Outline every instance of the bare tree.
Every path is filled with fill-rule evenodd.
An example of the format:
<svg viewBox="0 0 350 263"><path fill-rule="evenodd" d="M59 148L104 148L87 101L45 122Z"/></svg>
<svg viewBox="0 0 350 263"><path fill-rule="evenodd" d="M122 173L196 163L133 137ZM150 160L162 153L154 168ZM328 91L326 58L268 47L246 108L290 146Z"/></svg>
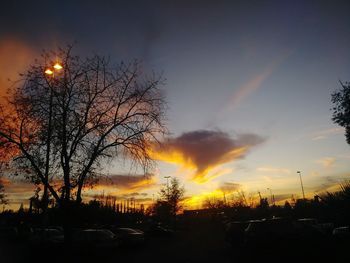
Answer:
<svg viewBox="0 0 350 263"><path fill-rule="evenodd" d="M44 53L41 59L31 66L7 97L7 103L0 106L0 137L8 147L15 149L14 160L17 168L25 172L26 177L34 183L44 185L43 201L47 200L49 193L60 206L72 201L81 202L83 188L88 184L95 183L104 160L127 156L147 169L152 162L147 150L148 143L158 139L166 130L164 124L165 102L160 87L163 83L163 79L153 74L150 78L143 75L138 62L113 66L109 59L96 55L90 58L81 59L77 56L72 55L71 46L58 52Z"/></svg>

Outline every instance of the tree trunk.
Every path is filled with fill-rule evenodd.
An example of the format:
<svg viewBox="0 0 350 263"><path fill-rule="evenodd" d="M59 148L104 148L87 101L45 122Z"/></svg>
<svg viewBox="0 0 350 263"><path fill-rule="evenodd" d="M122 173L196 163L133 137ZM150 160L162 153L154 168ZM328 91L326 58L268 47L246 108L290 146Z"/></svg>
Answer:
<svg viewBox="0 0 350 263"><path fill-rule="evenodd" d="M72 236L72 222L73 218L71 215L71 202L64 200L62 203L63 220L64 240L64 252L67 254L69 254L71 248Z"/></svg>

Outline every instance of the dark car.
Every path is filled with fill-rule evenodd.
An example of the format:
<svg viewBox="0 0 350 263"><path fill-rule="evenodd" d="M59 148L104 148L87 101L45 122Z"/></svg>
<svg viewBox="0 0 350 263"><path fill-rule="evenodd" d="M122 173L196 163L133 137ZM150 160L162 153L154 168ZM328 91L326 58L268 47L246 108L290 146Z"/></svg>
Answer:
<svg viewBox="0 0 350 263"><path fill-rule="evenodd" d="M114 233L107 229L86 229L82 230L79 230L74 233L72 237L72 245L75 247L82 249L112 249L116 248L120 245L120 241L116 235Z"/></svg>
<svg viewBox="0 0 350 263"><path fill-rule="evenodd" d="M248 224L247 222L235 221L231 221L233 222L228 222L225 226L225 240L233 246L231 247L237 248L244 244L245 231L246 227L247 229Z"/></svg>
<svg viewBox="0 0 350 263"><path fill-rule="evenodd" d="M262 247L270 246L274 246L274 247L282 245L285 246L294 242L298 236L294 223L290 220L285 219L281 218L274 218L276 219L262 220L258 220L250 221L248 226L245 231L245 244L250 245Z"/></svg>
<svg viewBox="0 0 350 263"><path fill-rule="evenodd" d="M170 237L174 235L174 231L160 225L153 225L149 227L149 228L146 232L146 233L148 236L157 237Z"/></svg>
<svg viewBox="0 0 350 263"><path fill-rule="evenodd" d="M332 233L334 240L339 241L346 241L350 242L350 230L349 226L342 226L344 227L340 227L334 228Z"/></svg>
<svg viewBox="0 0 350 263"><path fill-rule="evenodd" d="M122 245L140 245L144 243L145 241L145 237L144 232L138 229L130 228L112 228L111 231L118 237L121 244Z"/></svg>
<svg viewBox="0 0 350 263"><path fill-rule="evenodd" d="M30 245L35 246L53 246L63 244L64 240L64 236L63 231L53 228L39 228L35 229L32 235L28 238Z"/></svg>
<svg viewBox="0 0 350 263"><path fill-rule="evenodd" d="M327 237L327 228L323 227L319 225L317 220L312 218L302 218L304 219L299 219L295 222L295 226L299 240L303 243L306 244L311 243L315 245L324 243L326 241Z"/></svg>

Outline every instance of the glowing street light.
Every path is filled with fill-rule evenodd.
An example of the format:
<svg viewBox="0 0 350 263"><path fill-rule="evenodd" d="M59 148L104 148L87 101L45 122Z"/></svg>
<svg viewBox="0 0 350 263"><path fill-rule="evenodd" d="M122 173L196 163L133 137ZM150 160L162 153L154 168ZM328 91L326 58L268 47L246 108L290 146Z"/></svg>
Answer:
<svg viewBox="0 0 350 263"><path fill-rule="evenodd" d="M53 69L49 68L48 67L45 71L45 74L50 75L52 75L54 78L54 73L55 71L59 71L63 68L62 65L57 62L57 64L56 62L53 66Z"/></svg>
<svg viewBox="0 0 350 263"><path fill-rule="evenodd" d="M47 140L46 163L45 168L45 172L44 176L46 181L48 180L49 170L50 161L49 159L51 144L52 122L53 94L53 89L51 84L49 84L50 93L49 108L49 118L48 127L47 134L48 132ZM53 68L47 68L44 72L46 75L51 76L54 80L55 76L55 71L59 71L63 68L58 62L53 65ZM45 207L48 203L48 190L46 184L44 187L43 199L45 202ZM46 206L44 212L46 213L47 211Z"/></svg>
<svg viewBox="0 0 350 263"><path fill-rule="evenodd" d="M46 69L45 72L45 74L50 75L52 75L54 72L50 69Z"/></svg>
<svg viewBox="0 0 350 263"><path fill-rule="evenodd" d="M56 63L53 67L55 68L53 69L59 70L63 68L59 63Z"/></svg>

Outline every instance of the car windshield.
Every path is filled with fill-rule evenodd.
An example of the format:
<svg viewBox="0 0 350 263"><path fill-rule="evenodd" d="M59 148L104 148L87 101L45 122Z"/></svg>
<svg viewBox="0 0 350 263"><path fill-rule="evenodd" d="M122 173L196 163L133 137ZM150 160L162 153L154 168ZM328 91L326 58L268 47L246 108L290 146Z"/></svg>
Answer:
<svg viewBox="0 0 350 263"><path fill-rule="evenodd" d="M112 239L114 238L114 234L110 231L105 229L101 230L96 230L95 234L97 238L102 239Z"/></svg>
<svg viewBox="0 0 350 263"><path fill-rule="evenodd" d="M255 221L257 222L253 222L249 223L249 224L246 230L249 231L258 231L263 230L265 225L264 222L265 221Z"/></svg>
<svg viewBox="0 0 350 263"><path fill-rule="evenodd" d="M118 231L116 232L123 233L127 233L132 234L139 233L141 232L134 229L128 228L120 228L116 230Z"/></svg>
<svg viewBox="0 0 350 263"><path fill-rule="evenodd" d="M298 222L306 225L315 225L317 224L317 220L312 218L305 218L301 219L298 219Z"/></svg>

